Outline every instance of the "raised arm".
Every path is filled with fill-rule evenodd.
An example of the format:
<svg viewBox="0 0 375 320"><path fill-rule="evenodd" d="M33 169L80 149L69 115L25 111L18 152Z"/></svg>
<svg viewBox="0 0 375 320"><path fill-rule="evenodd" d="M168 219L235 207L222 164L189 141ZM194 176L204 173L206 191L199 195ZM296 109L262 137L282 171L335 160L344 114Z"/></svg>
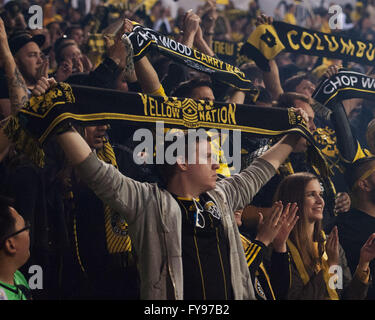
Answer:
<svg viewBox="0 0 375 320"><path fill-rule="evenodd" d="M209 48L213 49L213 38L216 21L218 17L218 15L216 7L216 1L212 0L208 0L206 3L205 8L201 14L196 13L201 17L202 22L201 26L203 33L203 37Z"/></svg>
<svg viewBox="0 0 375 320"><path fill-rule="evenodd" d="M210 56L214 56L214 53L212 49L208 44L204 38L202 29L200 25L202 19L196 14L190 10L185 14L182 30L183 32L183 37L181 43L182 43L191 48L194 46L197 50Z"/></svg>
<svg viewBox="0 0 375 320"><path fill-rule="evenodd" d="M65 152L66 156L73 166L75 166L81 163L89 156L92 151L88 144L83 138L76 130L73 129L68 131L57 136L57 140L60 145Z"/></svg>
<svg viewBox="0 0 375 320"><path fill-rule="evenodd" d="M141 87L143 92L147 94L158 95L164 95L160 93L162 90L162 86L159 79L158 75L154 68L146 56L144 56L134 64L135 66L135 70L138 81Z"/></svg>
<svg viewBox="0 0 375 320"><path fill-rule="evenodd" d="M270 71L268 72L263 71L263 78L266 89L269 91L273 100L277 100L282 93L284 93L284 91L281 85L278 67L275 60L271 60L269 61Z"/></svg>
<svg viewBox="0 0 375 320"><path fill-rule="evenodd" d="M145 208L149 202L150 196L152 193L151 184L141 183L123 175L113 166L98 159L81 135L76 130L72 129L57 136L57 140L69 161L71 162L82 180L100 199L112 208L125 217L126 221L130 224L141 215L146 212Z"/></svg>
<svg viewBox="0 0 375 320"><path fill-rule="evenodd" d="M244 169L241 173L222 180L217 184L225 191L229 204L233 212L237 210L242 209L249 204L258 192L272 177L281 164L283 164L302 138L296 134L289 134L285 136L260 157L253 161L248 168ZM303 110L297 108L297 111L306 121L307 115Z"/></svg>
<svg viewBox="0 0 375 320"><path fill-rule="evenodd" d="M19 109L24 106L28 98L28 96L26 84L22 76L19 71L12 54L9 48L7 37L4 24L2 19L0 17L0 62L5 71L5 73L8 84L10 103L11 114L16 114ZM7 137L3 134L2 125L0 125L0 161L4 158L10 145L10 142Z"/></svg>
<svg viewBox="0 0 375 320"><path fill-rule="evenodd" d="M270 71L268 72L263 71L263 78L266 89L270 92L273 100L277 100L282 93L284 92L282 88L280 80L278 67L275 60L270 60L269 63ZM261 24L272 24L273 20L273 18L272 17L268 17L264 15L259 16L261 17L257 17L256 24L257 27Z"/></svg>
<svg viewBox="0 0 375 320"><path fill-rule="evenodd" d="M23 107L26 102L28 98L27 86L16 64L8 44L7 36L3 20L0 17L0 61L5 71L6 78L8 83L9 97L11 105L11 114L16 114L19 109Z"/></svg>
<svg viewBox="0 0 375 320"><path fill-rule="evenodd" d="M139 60L134 62L134 66L135 76L132 78L136 78L141 87L143 92L147 94L157 95L161 95L161 96L165 95L163 88L160 81L157 73L152 65L146 55ZM124 30L127 34L133 30L133 24L129 19L125 19ZM128 64L130 64L130 57L128 60ZM133 60L133 56L131 56L131 60Z"/></svg>

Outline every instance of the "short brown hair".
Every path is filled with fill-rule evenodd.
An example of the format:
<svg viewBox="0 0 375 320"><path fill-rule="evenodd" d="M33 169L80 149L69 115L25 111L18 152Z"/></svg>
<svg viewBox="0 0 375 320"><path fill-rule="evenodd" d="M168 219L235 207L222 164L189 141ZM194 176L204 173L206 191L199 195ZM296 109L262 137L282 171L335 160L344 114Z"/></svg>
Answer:
<svg viewBox="0 0 375 320"><path fill-rule="evenodd" d="M181 155L179 154L173 154L177 157L179 156L183 156L186 160L193 147L197 144L189 144L190 140L189 138L194 132L195 138L196 143L200 141L200 136L196 136L194 130L182 130L184 135L176 135L176 138L172 141L164 141L164 150L166 150L169 146L178 141L183 141L185 148L184 147L185 154ZM162 186L166 188L169 182L176 172L178 164L170 164L166 162L162 164L157 164L156 166L158 173L160 179L162 183ZM207 142L211 142L211 138L206 132L204 136ZM163 146L158 146L161 147Z"/></svg>
<svg viewBox="0 0 375 320"><path fill-rule="evenodd" d="M287 92L280 95L275 106L281 108L287 108L296 107L295 101L298 100L302 101L311 105L312 100L310 98L303 94L295 92Z"/></svg>

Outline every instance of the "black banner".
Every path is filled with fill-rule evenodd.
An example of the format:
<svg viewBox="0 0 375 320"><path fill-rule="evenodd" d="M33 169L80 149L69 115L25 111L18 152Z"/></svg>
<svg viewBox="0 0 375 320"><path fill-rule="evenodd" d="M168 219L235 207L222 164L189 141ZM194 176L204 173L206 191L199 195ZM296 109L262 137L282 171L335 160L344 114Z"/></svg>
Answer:
<svg viewBox="0 0 375 320"><path fill-rule="evenodd" d="M375 47L372 42L364 40L351 38L339 33L328 34L300 27L282 22L276 21L271 25L264 24L257 27L250 36L248 40L241 49L241 53L255 60L258 65L264 70L268 71L268 60L272 59L283 50L289 52L351 61L367 65L373 65L375 57Z"/></svg>
<svg viewBox="0 0 375 320"><path fill-rule="evenodd" d="M375 99L375 78L367 76L367 75L352 71L343 71L343 70L332 77L321 82L314 92L312 96L315 100L324 105L330 107L346 99L358 98L369 99Z"/></svg>
<svg viewBox="0 0 375 320"><path fill-rule="evenodd" d="M134 60L136 61L143 57L150 49L155 49L179 63L183 64L196 70L208 74L214 79L243 91L253 91L254 95L258 92L252 85L250 80L246 79L245 75L239 68L217 58L205 54L176 41L151 29L136 25L133 30L129 35L134 51Z"/></svg>
<svg viewBox="0 0 375 320"><path fill-rule="evenodd" d="M178 128L194 128L238 130L260 136L273 137L280 136L293 132L300 134L310 142L310 154L312 161L316 164L323 175L329 175L327 164L319 149L315 147L313 138L301 117L296 115L291 109L287 109L253 106L191 99L187 98L180 99L175 97L159 97L138 93L126 93L114 90L79 86L70 86L64 83L59 83L43 96L31 98L25 107L20 111L16 117L11 117L4 129L4 133L13 141L18 149L24 152L28 150L30 156L37 155L33 158L38 165L43 165L42 147L46 140L67 123L77 123L81 125L94 125L124 121L128 124L136 126L148 127L155 126L155 122L163 122L171 127ZM34 137L29 140L26 136Z"/></svg>

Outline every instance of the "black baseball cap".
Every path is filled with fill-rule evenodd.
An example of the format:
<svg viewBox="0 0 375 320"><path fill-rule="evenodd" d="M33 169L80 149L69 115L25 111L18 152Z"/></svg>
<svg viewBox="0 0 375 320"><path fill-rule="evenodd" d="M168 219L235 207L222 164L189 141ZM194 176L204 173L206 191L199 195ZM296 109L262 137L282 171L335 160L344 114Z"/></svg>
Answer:
<svg viewBox="0 0 375 320"><path fill-rule="evenodd" d="M20 49L28 43L30 42L34 42L40 47L44 44L45 40L45 36L41 34L35 35L34 36L28 32L22 31L24 32L16 33L10 37L8 41L10 49L13 55L17 53Z"/></svg>

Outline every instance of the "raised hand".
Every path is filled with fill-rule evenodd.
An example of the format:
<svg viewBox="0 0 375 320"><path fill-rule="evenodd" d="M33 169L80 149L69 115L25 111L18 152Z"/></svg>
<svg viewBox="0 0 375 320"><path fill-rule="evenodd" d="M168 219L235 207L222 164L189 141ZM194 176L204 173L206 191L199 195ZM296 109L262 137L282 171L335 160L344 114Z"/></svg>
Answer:
<svg viewBox="0 0 375 320"><path fill-rule="evenodd" d="M84 70L84 68L81 58L73 57L72 59L73 67L72 72L75 73L82 73Z"/></svg>
<svg viewBox="0 0 375 320"><path fill-rule="evenodd" d="M283 216L285 214L286 217L283 224L282 224L280 229L273 241L273 247L276 252L286 252L287 250L286 243L288 239L290 234L299 218L296 214L298 210L298 207L296 203L291 204L289 202L286 207L285 205Z"/></svg>
<svg viewBox="0 0 375 320"><path fill-rule="evenodd" d="M200 27L200 24L201 20L199 16L195 14L192 10L188 10L190 11L187 11L184 18L182 30L183 32L183 36L182 43L189 47L193 47L195 37L197 32Z"/></svg>
<svg viewBox="0 0 375 320"><path fill-rule="evenodd" d="M323 77L328 78L329 78L338 73L341 67L342 66L334 65L330 65L327 69L323 75Z"/></svg>
<svg viewBox="0 0 375 320"><path fill-rule="evenodd" d="M88 72L92 71L93 67L92 63L89 58L85 55L81 55L80 60L82 64L83 68L83 72Z"/></svg>
<svg viewBox="0 0 375 320"><path fill-rule="evenodd" d="M123 69L130 68L134 70L132 67L133 58L132 49L130 41L124 41L123 38L124 33L129 32L132 28L132 24L129 19L124 19L123 25L121 27L115 34L114 43L110 46L110 40L108 36L104 36L107 48L107 53L109 58L110 58L117 64L119 68Z"/></svg>
<svg viewBox="0 0 375 320"><path fill-rule="evenodd" d="M341 193L338 193L336 198L335 201L335 206L334 210L339 213L341 213L349 211L351 206L351 200L349 194L345 192Z"/></svg>
<svg viewBox="0 0 375 320"><path fill-rule="evenodd" d="M71 60L64 60L58 67L55 77L58 82L61 82L66 80L73 72L73 64Z"/></svg>
<svg viewBox="0 0 375 320"><path fill-rule="evenodd" d="M16 64L12 54L10 50L7 38L7 34L5 28L3 20L0 17L0 66L4 68L5 74L7 81L8 86L9 96L11 107L11 114L15 115L25 104L28 98L28 95L26 83Z"/></svg>
<svg viewBox="0 0 375 320"><path fill-rule="evenodd" d="M38 80L42 78L42 77L47 78L48 78L49 64L49 60L48 58L44 58L42 63L38 70L37 78Z"/></svg>
<svg viewBox="0 0 375 320"><path fill-rule="evenodd" d="M306 111L301 108L291 108L294 112L295 110L296 115L300 115L306 123L307 125L309 122L309 117Z"/></svg>
<svg viewBox="0 0 375 320"><path fill-rule="evenodd" d="M279 232L281 227L286 219L286 214L283 214L283 205L281 201L276 201L272 208L272 212L270 216L264 219L262 214L259 212L260 217L257 235L255 239L256 240L260 241L267 246L271 243Z"/></svg>
<svg viewBox="0 0 375 320"><path fill-rule="evenodd" d="M37 81L37 83L33 90L32 89L32 94L35 96L39 96L44 94L47 90L56 84L56 80L54 78L50 78L42 77Z"/></svg>
<svg viewBox="0 0 375 320"><path fill-rule="evenodd" d="M273 18L265 15L263 14L259 16L256 19L255 25L258 26L262 24L270 24L270 26L273 22Z"/></svg>
<svg viewBox="0 0 375 320"><path fill-rule="evenodd" d="M134 26L132 22L128 19L125 19L124 22L124 26L123 24L124 30L123 28L124 32L125 33L129 33L133 31Z"/></svg>
<svg viewBox="0 0 375 320"><path fill-rule="evenodd" d="M363 270L367 269L369 264L375 257L375 233L372 233L362 247L360 251L360 257L358 266Z"/></svg>
<svg viewBox="0 0 375 320"><path fill-rule="evenodd" d="M328 235L326 243L326 250L328 258L328 262L329 266L338 265L339 261L339 243L338 230L336 225L332 230L330 234Z"/></svg>

